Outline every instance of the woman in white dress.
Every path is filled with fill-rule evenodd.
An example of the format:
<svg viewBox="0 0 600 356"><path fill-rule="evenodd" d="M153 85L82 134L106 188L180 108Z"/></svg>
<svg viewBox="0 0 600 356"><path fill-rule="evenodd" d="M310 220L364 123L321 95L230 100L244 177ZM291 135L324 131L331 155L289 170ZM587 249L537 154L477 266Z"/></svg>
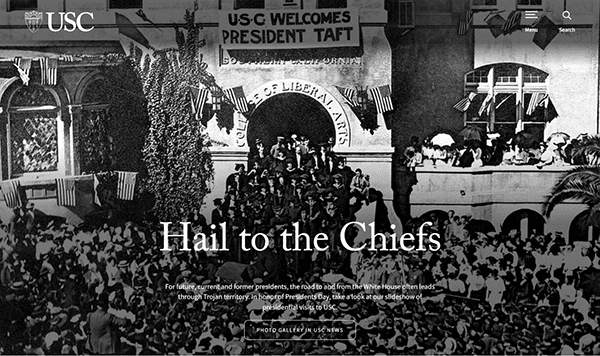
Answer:
<svg viewBox="0 0 600 356"><path fill-rule="evenodd" d="M486 300L490 305L493 310L497 304L501 304L503 294L506 289L505 285L502 279L498 275L498 270L492 270L491 276L487 278L486 283L487 292L486 295Z"/></svg>

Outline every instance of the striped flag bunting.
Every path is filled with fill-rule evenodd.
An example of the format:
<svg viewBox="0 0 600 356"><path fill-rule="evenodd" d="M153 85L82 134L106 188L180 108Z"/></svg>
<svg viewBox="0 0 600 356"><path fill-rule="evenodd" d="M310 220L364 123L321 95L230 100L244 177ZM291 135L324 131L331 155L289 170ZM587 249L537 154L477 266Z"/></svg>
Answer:
<svg viewBox="0 0 600 356"><path fill-rule="evenodd" d="M461 35L465 35L472 26L473 24L473 12L474 11L470 10L465 12L465 14L464 19L461 20L459 24L458 34Z"/></svg>
<svg viewBox="0 0 600 356"><path fill-rule="evenodd" d="M19 75L23 83L23 85L27 86L29 82L30 78L30 75L29 77L32 62L32 58L26 58L16 57L14 60L14 65L17 69L19 73Z"/></svg>
<svg viewBox="0 0 600 356"><path fill-rule="evenodd" d="M528 115L532 115L533 113L540 104L545 98L543 93L532 93L528 106L526 113Z"/></svg>
<svg viewBox="0 0 600 356"><path fill-rule="evenodd" d="M22 204L20 192L20 182L15 179L12 180L0 181L0 188L1 186L3 196L6 204L9 208L13 209L21 206Z"/></svg>
<svg viewBox="0 0 600 356"><path fill-rule="evenodd" d="M470 93L454 105L454 109L458 110L460 112L465 112L469 108L471 104L473 99L475 98L477 94L473 92L470 92Z"/></svg>
<svg viewBox="0 0 600 356"><path fill-rule="evenodd" d="M349 105L353 107L357 107L359 106L358 102L354 99L356 96L356 90L351 88L343 88L338 86L334 86L342 96L348 103Z"/></svg>
<svg viewBox="0 0 600 356"><path fill-rule="evenodd" d="M68 177L64 178L56 178L57 192L57 204L60 206L76 206L76 182L75 177Z"/></svg>
<svg viewBox="0 0 600 356"><path fill-rule="evenodd" d="M47 76L46 76L48 64L48 58L44 57L43 58L39 58L40 68L41 73L40 74L40 82L42 85L46 85L47 83Z"/></svg>
<svg viewBox="0 0 600 356"><path fill-rule="evenodd" d="M136 178L137 174L136 172L123 172L119 171L118 174L117 197L123 200L133 200L135 191Z"/></svg>
<svg viewBox="0 0 600 356"><path fill-rule="evenodd" d="M491 104L493 96L491 93L488 93L481 106L478 112L479 117L480 116L484 113L483 112L487 110L488 115L489 115L491 107Z"/></svg>
<svg viewBox="0 0 600 356"><path fill-rule="evenodd" d="M58 63L58 58L52 58L44 57L39 59L40 63L41 75L41 85L57 85Z"/></svg>
<svg viewBox="0 0 600 356"><path fill-rule="evenodd" d="M50 85L56 85L57 83L58 71L58 58L48 58L47 80L47 84Z"/></svg>
<svg viewBox="0 0 600 356"><path fill-rule="evenodd" d="M232 101L237 109L242 113L245 113L249 111L248 104L242 86L232 88L226 89L225 88L224 93L228 99Z"/></svg>
<svg viewBox="0 0 600 356"><path fill-rule="evenodd" d="M502 29L506 21L502 16L497 13L499 12L490 12L486 18L485 21L495 39L496 38L500 36L500 35L504 33Z"/></svg>
<svg viewBox="0 0 600 356"><path fill-rule="evenodd" d="M514 94L510 94L499 103L496 105L496 109L499 109L506 101L510 99L510 97Z"/></svg>
<svg viewBox="0 0 600 356"><path fill-rule="evenodd" d="M550 100L550 99L548 94L544 94L544 95L540 101L538 105L538 107L548 108Z"/></svg>
<svg viewBox="0 0 600 356"><path fill-rule="evenodd" d="M374 100L376 105L377 111L380 114L393 110L393 106L391 98L391 90L389 84L369 89L370 92Z"/></svg>
<svg viewBox="0 0 600 356"><path fill-rule="evenodd" d="M115 13L115 22L118 28L118 33L123 35L138 43L144 47L149 49L153 49L148 40L130 20L125 16L119 13Z"/></svg>
<svg viewBox="0 0 600 356"><path fill-rule="evenodd" d="M515 31L521 24L521 11L512 11L505 22L502 27L502 30L504 34L505 35L509 34Z"/></svg>
<svg viewBox="0 0 600 356"><path fill-rule="evenodd" d="M202 112L207 99L209 94L209 90L194 87L190 87L191 102L192 108L192 113L198 118L202 118Z"/></svg>

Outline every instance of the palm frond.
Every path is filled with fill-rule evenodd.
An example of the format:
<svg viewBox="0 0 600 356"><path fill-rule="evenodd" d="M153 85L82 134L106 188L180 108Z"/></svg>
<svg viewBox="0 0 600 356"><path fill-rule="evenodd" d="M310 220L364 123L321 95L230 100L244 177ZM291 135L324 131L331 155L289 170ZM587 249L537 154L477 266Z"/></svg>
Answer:
<svg viewBox="0 0 600 356"><path fill-rule="evenodd" d="M577 167L566 173L556 184L543 206L543 214L548 218L556 205L566 200L571 199L579 200L590 207L600 204L600 167Z"/></svg>
<svg viewBox="0 0 600 356"><path fill-rule="evenodd" d="M573 153L573 160L578 163L584 165L590 165L595 166L600 165L600 146L592 145L587 145L585 146L577 147Z"/></svg>

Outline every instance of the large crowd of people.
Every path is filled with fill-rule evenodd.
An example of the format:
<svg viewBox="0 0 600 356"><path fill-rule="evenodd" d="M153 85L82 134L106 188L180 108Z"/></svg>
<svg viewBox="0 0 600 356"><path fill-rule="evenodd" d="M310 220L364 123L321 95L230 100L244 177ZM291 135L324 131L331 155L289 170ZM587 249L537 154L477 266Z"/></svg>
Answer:
<svg viewBox="0 0 600 356"><path fill-rule="evenodd" d="M429 167L434 166L474 167L506 165L531 165L541 169L545 166L558 166L574 164L582 164L582 157L577 157L577 149L589 143L591 138L584 134L572 139L567 135L562 133L553 134L547 141L534 140L532 135L521 132L510 138L493 134L487 135L481 132L481 137L474 138L460 139L456 142L447 139L437 141L435 136L426 138L422 141L416 136L412 137L408 146L404 152L404 158L407 166L413 168L419 166Z"/></svg>
<svg viewBox="0 0 600 356"><path fill-rule="evenodd" d="M79 227L52 222L40 224L30 219L13 219L0 232L0 354L82 354L86 353L159 354L471 354L600 354L600 316L593 297L599 293L600 241L589 243L568 243L561 234L477 232L469 215L431 215L428 232L442 235L443 247L438 251L349 251L339 246L339 227L363 208L375 206L377 232L387 233L385 205L360 168L352 170L333 151L330 143L314 146L303 137L280 138L270 149L257 140L248 170L241 164L227 180L225 197L216 200L210 218L195 210L186 217L194 231L210 231L210 225L227 222L232 244L227 252L181 251L162 251L162 227L152 221ZM436 286L425 289L306 288L300 293L316 296L348 295L345 299L309 298L293 300L276 297L287 292L275 289L170 289L167 285L208 286L233 283L249 285L294 283L309 286L382 284ZM331 249L325 252L283 252L280 232L295 223L309 235L322 232L328 236ZM316 326L329 321L344 336L333 339L324 333L293 334L250 330L246 320L270 320L267 325L278 326L290 321L313 319ZM241 230L269 235L271 244L262 252L242 252L235 238ZM247 268L224 278L223 266L233 262ZM224 298L228 295L254 295L250 298ZM321 304L321 312L310 307Z"/></svg>

